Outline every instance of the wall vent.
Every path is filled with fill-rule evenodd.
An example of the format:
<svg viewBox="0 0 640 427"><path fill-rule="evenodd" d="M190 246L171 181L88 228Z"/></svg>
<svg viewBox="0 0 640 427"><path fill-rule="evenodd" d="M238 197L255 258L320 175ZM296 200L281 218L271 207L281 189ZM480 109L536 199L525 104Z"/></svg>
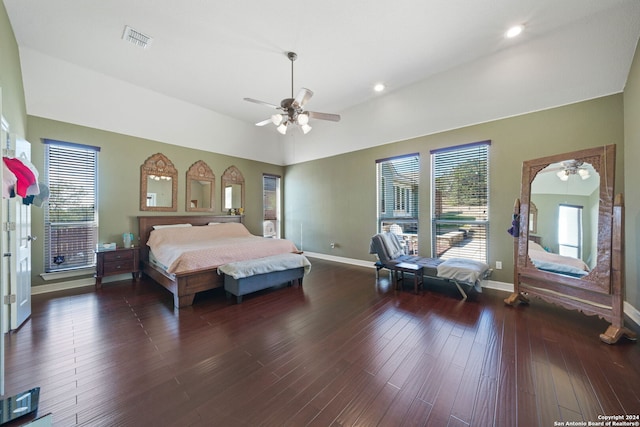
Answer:
<svg viewBox="0 0 640 427"><path fill-rule="evenodd" d="M153 40L150 36L144 34L126 25L125 27L122 38L127 41L137 46L144 48L148 48L151 44Z"/></svg>

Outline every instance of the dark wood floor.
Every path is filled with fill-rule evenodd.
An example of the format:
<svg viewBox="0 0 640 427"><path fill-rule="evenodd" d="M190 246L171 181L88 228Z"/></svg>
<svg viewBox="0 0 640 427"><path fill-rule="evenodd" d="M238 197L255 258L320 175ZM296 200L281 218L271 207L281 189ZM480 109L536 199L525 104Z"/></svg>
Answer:
<svg viewBox="0 0 640 427"><path fill-rule="evenodd" d="M503 305L504 293L489 289L462 302L455 288L429 284L423 295L393 291L385 274L376 282L374 270L312 259L313 267L303 286L283 287L246 296L240 306L217 290L197 296L193 307L173 311L171 294L149 280L105 284L99 292L92 289L33 296L33 317L16 333L6 336L6 395L41 386L40 414L52 412L55 426L258 426L350 425L371 426L556 426L555 422L571 420L598 421L602 415L640 415L640 345L624 341L611 347L599 341L598 335L606 329L606 322L535 300L528 306L510 307Z"/></svg>

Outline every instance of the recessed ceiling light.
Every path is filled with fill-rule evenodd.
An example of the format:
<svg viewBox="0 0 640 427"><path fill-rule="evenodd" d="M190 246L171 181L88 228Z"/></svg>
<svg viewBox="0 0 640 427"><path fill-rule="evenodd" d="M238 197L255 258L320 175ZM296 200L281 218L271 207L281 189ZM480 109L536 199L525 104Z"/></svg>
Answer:
<svg viewBox="0 0 640 427"><path fill-rule="evenodd" d="M374 91L379 92L384 91L385 87L386 86L382 83L378 83L373 87Z"/></svg>
<svg viewBox="0 0 640 427"><path fill-rule="evenodd" d="M521 34L524 29L524 25L516 25L512 27L505 33L505 38L513 38Z"/></svg>

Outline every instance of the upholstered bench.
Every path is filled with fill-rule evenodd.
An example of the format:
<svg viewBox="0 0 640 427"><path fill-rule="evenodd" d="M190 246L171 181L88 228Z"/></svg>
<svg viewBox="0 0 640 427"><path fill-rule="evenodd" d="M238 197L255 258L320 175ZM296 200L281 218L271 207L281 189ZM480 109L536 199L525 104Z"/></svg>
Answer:
<svg viewBox="0 0 640 427"><path fill-rule="evenodd" d="M303 276L310 271L311 265L307 258L303 254L288 253L278 255L230 263L218 267L218 272L224 274L224 286L228 296L235 295L237 303L241 303L244 295L286 283L297 282L301 287Z"/></svg>

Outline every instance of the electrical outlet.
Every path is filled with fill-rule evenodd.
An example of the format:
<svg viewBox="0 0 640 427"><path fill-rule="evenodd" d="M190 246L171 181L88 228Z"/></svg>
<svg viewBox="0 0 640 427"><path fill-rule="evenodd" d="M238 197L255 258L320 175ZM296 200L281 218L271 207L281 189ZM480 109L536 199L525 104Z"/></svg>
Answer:
<svg viewBox="0 0 640 427"><path fill-rule="evenodd" d="M502 270L502 262L500 261L496 261L496 269L500 270L501 268Z"/></svg>
<svg viewBox="0 0 640 427"><path fill-rule="evenodd" d="M336 246L336 243L335 242L331 242L330 245L330 246L333 250Z"/></svg>

